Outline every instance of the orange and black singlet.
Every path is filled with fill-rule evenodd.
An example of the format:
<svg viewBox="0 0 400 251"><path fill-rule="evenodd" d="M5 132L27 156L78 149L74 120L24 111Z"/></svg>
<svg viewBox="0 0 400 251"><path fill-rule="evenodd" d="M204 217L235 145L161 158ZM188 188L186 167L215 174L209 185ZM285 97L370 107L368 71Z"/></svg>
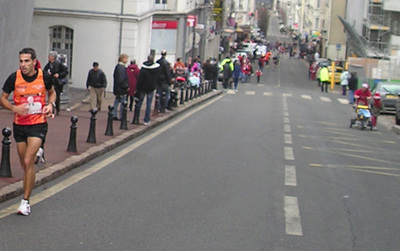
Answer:
<svg viewBox="0 0 400 251"><path fill-rule="evenodd" d="M14 116L14 123L18 125L33 125L47 122L46 121L46 116L42 112L43 107L45 106L46 98L46 88L43 76L43 71L40 69L38 69L38 73L36 79L31 82L28 82L24 79L20 69L16 73L16 77L14 91L14 104L17 105L24 104L29 107L28 114L24 116L16 114Z"/></svg>

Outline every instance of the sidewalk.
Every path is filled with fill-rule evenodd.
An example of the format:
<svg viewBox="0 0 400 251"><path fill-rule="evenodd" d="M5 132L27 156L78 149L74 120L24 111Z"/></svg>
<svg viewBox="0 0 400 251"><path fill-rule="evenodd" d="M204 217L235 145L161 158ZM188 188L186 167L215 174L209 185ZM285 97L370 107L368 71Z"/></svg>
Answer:
<svg viewBox="0 0 400 251"><path fill-rule="evenodd" d="M108 113L108 106L113 104L115 96L111 93L106 93L101 110L96 116L96 143L85 143L88 137L91 117L88 92L84 89L69 88L69 104L63 105L60 114L52 120L48 120L49 128L44 148L46 163L37 166L36 182L35 186L39 186L47 182L56 178L69 171L80 166L101 155L165 122L188 109L216 96L221 95L221 91L207 93L182 105L178 105L178 108L169 113L160 113L159 115L151 117L150 126L130 124L131 122L127 122L128 130L120 129L121 121L113 121L113 128L114 136L106 136L105 133L107 127ZM13 135L11 135L10 165L13 178L8 178L0 177L0 202L16 197L22 194L23 190L22 181L24 173L20 165ZM66 152L70 135L71 119L72 116L78 116L77 129L77 153ZM13 117L13 113L7 110L0 108L0 129L7 127L12 129ZM132 122L134 112L128 110L127 119ZM143 104L139 122L143 122L145 105ZM5 137L1 134L1 141Z"/></svg>

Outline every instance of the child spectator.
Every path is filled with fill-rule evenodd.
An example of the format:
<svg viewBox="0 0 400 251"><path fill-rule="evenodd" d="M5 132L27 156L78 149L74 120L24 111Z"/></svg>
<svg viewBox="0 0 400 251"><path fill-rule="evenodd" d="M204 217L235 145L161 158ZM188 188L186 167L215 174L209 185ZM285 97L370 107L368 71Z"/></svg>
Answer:
<svg viewBox="0 0 400 251"><path fill-rule="evenodd" d="M380 98L381 98L379 93L375 93L373 97L373 98L370 103L371 103L371 116L372 130L377 130L376 125L377 127L377 123L378 117L380 114L381 106L381 102Z"/></svg>
<svg viewBox="0 0 400 251"><path fill-rule="evenodd" d="M261 70L257 70L256 73L257 79L257 83L261 82L260 81L260 79L262 75L262 71Z"/></svg>

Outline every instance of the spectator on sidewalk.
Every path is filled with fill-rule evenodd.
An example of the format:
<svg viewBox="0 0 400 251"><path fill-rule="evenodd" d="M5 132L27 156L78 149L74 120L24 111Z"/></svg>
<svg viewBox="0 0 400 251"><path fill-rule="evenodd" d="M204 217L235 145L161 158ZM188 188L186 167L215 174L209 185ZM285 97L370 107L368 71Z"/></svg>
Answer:
<svg viewBox="0 0 400 251"><path fill-rule="evenodd" d="M372 100L370 100L371 108L371 116L372 130L377 130L378 115L379 116L380 115L381 107L382 107L381 98L379 93L375 93Z"/></svg>
<svg viewBox="0 0 400 251"><path fill-rule="evenodd" d="M328 69L326 65L322 65L320 71L320 76L321 88L321 92L323 92L325 85L325 92L328 92L328 88L329 74Z"/></svg>
<svg viewBox="0 0 400 251"><path fill-rule="evenodd" d="M136 96L139 97L139 101L138 106L135 107L135 113L139 116L142 104L145 97L146 97L146 108L144 120L144 125L149 125L150 121L151 105L154 94L156 88L160 70L160 66L158 63L154 63L154 57L151 55L149 55L146 62L144 62L141 68L138 78L137 82L136 91L137 92Z"/></svg>
<svg viewBox="0 0 400 251"><path fill-rule="evenodd" d="M55 111L56 109L56 115L58 115L60 111L61 104L61 100L60 96L63 91L63 86L68 83L67 77L69 72L67 66L64 65L57 57L58 55L56 51L50 51L48 55L48 62L45 66L43 70L47 72L52 76L52 80L53 84L56 94L56 100L55 105L56 103Z"/></svg>
<svg viewBox="0 0 400 251"><path fill-rule="evenodd" d="M128 97L129 95L129 111L133 111L132 110L134 103L134 96L136 91L137 79L139 75L140 70L135 60L132 60L127 68L127 72L129 84Z"/></svg>
<svg viewBox="0 0 400 251"><path fill-rule="evenodd" d="M341 79L340 84L342 88L342 96L346 96L347 92L348 85L349 75L348 71L343 71L342 76L341 74Z"/></svg>
<svg viewBox="0 0 400 251"><path fill-rule="evenodd" d="M256 73L257 79L257 83L261 83L260 82L261 77L263 74L261 70L257 70Z"/></svg>
<svg viewBox="0 0 400 251"><path fill-rule="evenodd" d="M128 61L128 55L126 54L121 54L118 59L118 63L115 67L113 75L114 79L113 93L115 96L114 106L113 117L114 120L118 120L122 119L123 109L123 101L127 100L126 99L126 96L128 92L129 86L128 76L126 70L126 66L125 66ZM120 104L120 116L118 119L118 106Z"/></svg>
<svg viewBox="0 0 400 251"><path fill-rule="evenodd" d="M234 88L236 92L238 91L237 89L239 81L243 76L242 70L241 67L239 60L235 60L234 65L234 70L232 75L233 75Z"/></svg>
<svg viewBox="0 0 400 251"><path fill-rule="evenodd" d="M349 98L349 102L350 104L354 104L354 94L357 89L358 83L357 73L352 71L350 79L348 80Z"/></svg>
<svg viewBox="0 0 400 251"><path fill-rule="evenodd" d="M227 89L230 83L232 76L232 74L234 70L234 66L232 60L228 57L230 56L226 56L226 58L221 62L220 69L223 73L223 88L226 89Z"/></svg>
<svg viewBox="0 0 400 251"><path fill-rule="evenodd" d="M170 65L166 58L167 52L166 50L162 50L160 59L158 59L156 63L160 64L160 71L158 76L157 87L157 93L160 97L160 105L161 106L161 102L165 102L165 104L162 104L166 108L170 97L170 86L172 82L172 78L171 74ZM161 100L162 94L164 91L166 96L165 100ZM160 110L160 107L158 109Z"/></svg>
<svg viewBox="0 0 400 251"><path fill-rule="evenodd" d="M24 48L19 53L20 69L10 75L3 86L3 92L1 96L1 105L6 109L15 113L13 127L13 132L17 147L19 158L24 171L23 188L23 198L19 207L17 213L26 216L30 214L31 210L29 201L35 182L36 171L34 165L34 161L37 153L44 142L47 134L48 126L46 118L52 116L52 111L55 107L56 94L53 85L52 77L48 73L37 68L37 61L35 49L30 48ZM12 91L14 104L12 104L8 99ZM48 95L48 103L46 106L46 91Z"/></svg>
<svg viewBox="0 0 400 251"><path fill-rule="evenodd" d="M91 110L101 110L103 92L104 92L107 85L107 81L106 76L103 71L99 68L99 63L97 62L93 62L93 69L89 70L87 79L86 86L90 93L90 100Z"/></svg>

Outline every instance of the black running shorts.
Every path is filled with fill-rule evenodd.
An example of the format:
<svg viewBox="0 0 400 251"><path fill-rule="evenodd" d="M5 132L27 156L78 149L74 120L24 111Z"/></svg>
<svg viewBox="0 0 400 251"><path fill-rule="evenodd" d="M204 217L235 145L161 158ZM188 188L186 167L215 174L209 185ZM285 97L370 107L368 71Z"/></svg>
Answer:
<svg viewBox="0 0 400 251"><path fill-rule="evenodd" d="M30 137L36 137L42 139L43 143L45 142L46 134L47 136L48 127L48 123L44 123L33 125L18 125L14 123L13 126L14 134L14 138L18 144L18 142L27 142L27 138Z"/></svg>

